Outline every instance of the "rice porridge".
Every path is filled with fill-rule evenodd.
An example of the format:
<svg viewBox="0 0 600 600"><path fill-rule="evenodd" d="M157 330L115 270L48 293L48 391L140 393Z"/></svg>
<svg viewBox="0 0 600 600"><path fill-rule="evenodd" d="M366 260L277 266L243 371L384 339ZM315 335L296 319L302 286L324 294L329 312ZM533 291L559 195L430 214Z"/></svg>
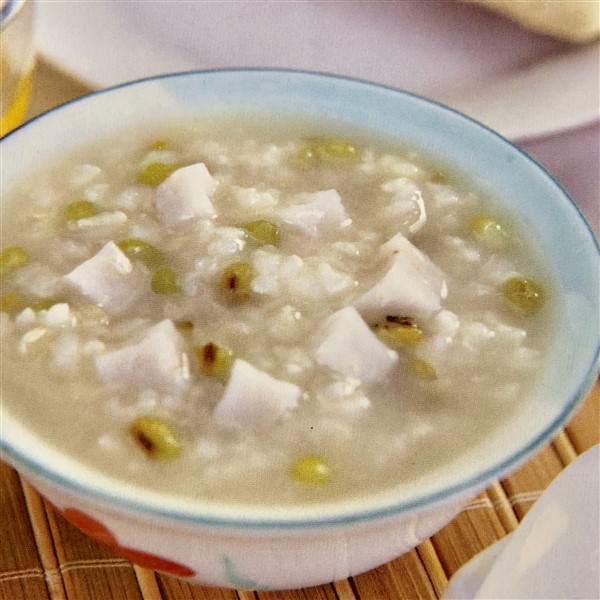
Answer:
<svg viewBox="0 0 600 600"><path fill-rule="evenodd" d="M403 485L446 464L519 410L546 357L555 307L549 278L523 231L471 182L418 151L334 128L248 118L230 122L226 118L170 123L104 140L53 163L3 196L1 274L3 410L11 411L51 443L97 469L141 486L193 498L253 504L288 504L338 499Z"/></svg>

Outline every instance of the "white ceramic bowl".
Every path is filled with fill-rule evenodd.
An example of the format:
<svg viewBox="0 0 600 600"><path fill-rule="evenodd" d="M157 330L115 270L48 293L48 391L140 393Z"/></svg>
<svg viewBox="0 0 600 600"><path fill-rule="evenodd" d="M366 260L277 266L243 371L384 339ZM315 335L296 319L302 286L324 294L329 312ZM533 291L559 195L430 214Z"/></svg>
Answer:
<svg viewBox="0 0 600 600"><path fill-rule="evenodd" d="M402 495L394 490L359 500L298 508L265 507L242 511L234 506L201 504L166 495L144 491L95 473L33 435L4 408L2 414L2 457L24 474L66 517L90 534L138 563L210 585L260 589L294 588L332 581L373 568L409 550L450 521L467 500L493 480L502 477L532 455L568 419L597 376L599 339L598 243L577 209L557 183L523 152L493 132L463 116L430 101L381 86L328 75L272 70L234 70L180 74L137 82L98 93L49 112L1 140L2 182L5 189L49 159L67 150L132 125L217 110L235 111L253 109L328 119L402 139L470 175L477 184L495 195L523 223L552 267L562 304L562 316L556 324L556 341L545 372L520 418L502 428L453 464Z"/></svg>

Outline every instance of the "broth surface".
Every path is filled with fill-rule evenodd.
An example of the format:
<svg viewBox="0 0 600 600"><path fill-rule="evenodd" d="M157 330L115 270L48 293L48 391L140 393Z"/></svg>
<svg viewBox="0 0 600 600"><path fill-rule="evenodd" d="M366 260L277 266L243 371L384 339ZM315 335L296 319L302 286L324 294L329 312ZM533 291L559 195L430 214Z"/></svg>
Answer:
<svg viewBox="0 0 600 600"><path fill-rule="evenodd" d="M76 151L31 177L2 198L2 265L16 249L24 252L23 264L2 271L2 403L41 436L95 468L141 486L188 497L253 504L288 504L336 500L403 485L444 466L516 414L534 384L550 345L554 305L548 275L518 224L466 179L416 150L329 126L245 118L191 120L130 131ZM154 442L130 429L139 417L155 417L171 429L178 451L164 460L149 453ZM525 293L525 306L507 299L507 280L522 286L524 278L539 290L539 306ZM222 370L210 371L205 363L221 350L233 353Z"/></svg>

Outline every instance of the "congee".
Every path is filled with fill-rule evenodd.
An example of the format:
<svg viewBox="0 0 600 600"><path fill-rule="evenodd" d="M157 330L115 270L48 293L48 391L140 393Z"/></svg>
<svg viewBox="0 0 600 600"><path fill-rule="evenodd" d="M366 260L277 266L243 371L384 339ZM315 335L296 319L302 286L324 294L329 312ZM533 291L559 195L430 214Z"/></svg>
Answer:
<svg viewBox="0 0 600 600"><path fill-rule="evenodd" d="M336 501L405 485L442 468L515 415L526 401L548 352L556 309L550 278L525 227L482 192L485 188L420 150L326 124L244 115L185 120L123 132L54 161L2 196L1 331L3 410L10 411L47 441L95 469L143 488L201 500L259 505Z"/></svg>

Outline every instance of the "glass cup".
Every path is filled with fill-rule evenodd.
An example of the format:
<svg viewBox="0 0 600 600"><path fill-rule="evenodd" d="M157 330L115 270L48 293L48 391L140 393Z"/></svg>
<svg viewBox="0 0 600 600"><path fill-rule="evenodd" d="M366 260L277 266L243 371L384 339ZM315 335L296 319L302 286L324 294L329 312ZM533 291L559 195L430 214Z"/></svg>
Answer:
<svg viewBox="0 0 600 600"><path fill-rule="evenodd" d="M27 111L31 91L35 58L33 22L34 8L34 0L0 0L0 15L1 19L0 40L0 138L5 135L23 122Z"/></svg>

